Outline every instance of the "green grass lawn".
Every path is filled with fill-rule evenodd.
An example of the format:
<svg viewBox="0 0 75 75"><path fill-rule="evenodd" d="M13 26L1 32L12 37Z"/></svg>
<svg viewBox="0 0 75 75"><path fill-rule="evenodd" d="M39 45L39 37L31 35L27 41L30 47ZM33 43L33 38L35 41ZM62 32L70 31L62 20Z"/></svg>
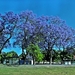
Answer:
<svg viewBox="0 0 75 75"><path fill-rule="evenodd" d="M65 67L67 66L62 67L58 67L54 66L56 67L52 66L24 66L26 65L14 67L15 66L6 66L2 65L4 66L0 65L0 75L75 75L75 67L69 67L71 66L67 67L69 66Z"/></svg>

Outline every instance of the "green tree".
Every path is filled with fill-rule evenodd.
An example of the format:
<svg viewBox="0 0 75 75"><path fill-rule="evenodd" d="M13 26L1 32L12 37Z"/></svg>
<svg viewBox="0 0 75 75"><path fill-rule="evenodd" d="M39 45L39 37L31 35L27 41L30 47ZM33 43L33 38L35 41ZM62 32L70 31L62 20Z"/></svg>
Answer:
<svg viewBox="0 0 75 75"><path fill-rule="evenodd" d="M38 61L42 61L43 57L43 55L38 45L36 44L37 45L33 44L30 44L27 48L28 53L31 55L32 55L33 60L33 64L35 64L35 60Z"/></svg>
<svg viewBox="0 0 75 75"><path fill-rule="evenodd" d="M13 51L10 51L9 53L8 51L6 57L18 57L17 53Z"/></svg>
<svg viewBox="0 0 75 75"><path fill-rule="evenodd" d="M6 52L2 52L0 55L0 63L3 63L3 61L7 54Z"/></svg>

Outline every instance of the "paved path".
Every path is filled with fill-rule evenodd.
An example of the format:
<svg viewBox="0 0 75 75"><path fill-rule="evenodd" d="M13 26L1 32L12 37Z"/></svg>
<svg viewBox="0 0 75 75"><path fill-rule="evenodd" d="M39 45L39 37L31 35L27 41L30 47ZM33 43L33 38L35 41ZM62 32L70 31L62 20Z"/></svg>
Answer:
<svg viewBox="0 0 75 75"><path fill-rule="evenodd" d="M15 66L18 67L75 67L75 65L17 65L19 66ZM15 67L13 65L9 66L1 64L0 63L0 67Z"/></svg>

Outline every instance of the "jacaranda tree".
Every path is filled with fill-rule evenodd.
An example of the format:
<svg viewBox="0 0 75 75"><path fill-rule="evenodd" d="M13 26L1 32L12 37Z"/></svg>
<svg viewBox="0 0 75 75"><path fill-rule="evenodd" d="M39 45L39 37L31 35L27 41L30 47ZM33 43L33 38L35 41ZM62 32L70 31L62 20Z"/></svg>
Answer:
<svg viewBox="0 0 75 75"><path fill-rule="evenodd" d="M22 48L22 53L24 53L24 49L26 49L30 44L31 43L35 45L37 44L41 49L42 50L48 51L45 53L48 53L49 57L50 65L52 62L53 51L54 47L56 51L56 49L62 50L60 49L64 50L68 50L66 51L72 50L75 46L75 30L71 28L66 25L65 21L62 20L58 17L50 16L52 17L48 16L42 16L38 17L31 11L23 11L25 12L21 12L20 14L15 14L12 12L8 12L4 15L0 15L0 54L2 50L2 49L9 46L11 43L10 44L10 39L13 37L15 39L13 45L15 46L17 45Z"/></svg>
<svg viewBox="0 0 75 75"><path fill-rule="evenodd" d="M52 57L53 49L56 48L57 49L58 48L63 49L64 47L67 48L70 44L70 46L74 44L75 43L71 41L74 40L74 34L75 34L73 29L69 28L71 27L66 26L66 23L58 17L41 17L41 21L44 23L40 23L44 26L42 30L43 40L44 41L40 42L40 45L43 46L43 47L47 52L49 56L50 62L51 65L52 61Z"/></svg>
<svg viewBox="0 0 75 75"><path fill-rule="evenodd" d="M10 39L12 38L14 30L15 30L16 25L18 21L18 15L17 15L12 12L8 12L3 15L0 15L0 54L3 49L4 48L9 46L10 44Z"/></svg>
<svg viewBox="0 0 75 75"><path fill-rule="evenodd" d="M40 37L41 35L40 36L41 32L39 32L43 29L42 28L41 24L39 20L36 16L32 11L26 11L19 14L19 16L20 20L19 18L19 23L16 28L17 32L16 31L15 35L16 33L15 38L16 39L14 43L14 47L15 45L19 45L22 49L22 53L24 53L24 49L26 49L30 43L36 44L37 43L42 39ZM39 23L40 23L40 24L39 25Z"/></svg>
<svg viewBox="0 0 75 75"><path fill-rule="evenodd" d="M35 13L34 15L32 11L26 11L19 14L19 23L16 28L17 32L16 31L15 35L16 33L15 38L16 39L14 43L14 47L15 45L19 45L22 49L22 53L24 53L24 49L26 49L29 44L31 41L31 40L34 36L33 35L35 31L33 30L35 29L34 25L36 17Z"/></svg>

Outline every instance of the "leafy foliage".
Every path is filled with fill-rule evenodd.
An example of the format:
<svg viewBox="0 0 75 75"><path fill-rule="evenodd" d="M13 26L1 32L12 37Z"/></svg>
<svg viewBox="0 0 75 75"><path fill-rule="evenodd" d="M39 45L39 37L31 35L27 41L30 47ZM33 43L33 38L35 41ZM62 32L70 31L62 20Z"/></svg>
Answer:
<svg viewBox="0 0 75 75"><path fill-rule="evenodd" d="M6 58L7 56L8 58L11 57L18 57L17 53L13 51L9 51L11 52L7 52Z"/></svg>
<svg viewBox="0 0 75 75"><path fill-rule="evenodd" d="M43 53L42 55L40 48L39 49L38 45L30 44L27 49L28 52L31 56L32 54L33 59L35 59L37 61L42 61L43 57Z"/></svg>

